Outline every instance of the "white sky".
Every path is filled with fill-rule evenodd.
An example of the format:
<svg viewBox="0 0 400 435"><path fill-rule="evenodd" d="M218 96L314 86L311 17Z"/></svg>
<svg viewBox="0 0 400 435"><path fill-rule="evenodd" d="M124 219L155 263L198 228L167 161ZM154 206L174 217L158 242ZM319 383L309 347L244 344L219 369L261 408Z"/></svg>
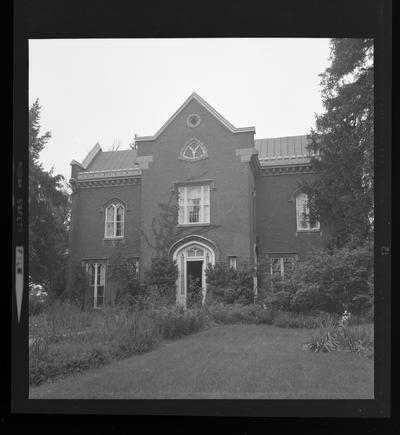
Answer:
<svg viewBox="0 0 400 435"><path fill-rule="evenodd" d="M70 160L82 161L90 149L99 141L103 151L109 150L114 140L122 142L120 149L127 149L135 134L142 135L153 135L192 93L196 92L236 127L255 126L256 138L275 137L308 134L315 121L315 114L322 111L319 74L328 66L329 39L222 38L218 39L95 39L29 40L29 100L30 106L38 96L42 108L41 117L42 133L50 130L53 136L40 156L45 170L55 166L55 172L63 174L68 181L70 174Z"/></svg>

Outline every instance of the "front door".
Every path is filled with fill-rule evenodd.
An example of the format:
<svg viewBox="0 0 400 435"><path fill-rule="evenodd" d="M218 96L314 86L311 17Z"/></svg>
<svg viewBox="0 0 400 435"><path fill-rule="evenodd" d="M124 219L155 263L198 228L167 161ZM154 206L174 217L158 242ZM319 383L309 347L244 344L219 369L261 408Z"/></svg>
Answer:
<svg viewBox="0 0 400 435"><path fill-rule="evenodd" d="M204 261L194 260L189 260L188 258L186 268L186 274L187 304L189 306L191 306L197 302L200 295L198 295L198 288L203 289L203 265Z"/></svg>
<svg viewBox="0 0 400 435"><path fill-rule="evenodd" d="M173 257L176 262L177 262L179 273L177 281L177 304L186 307L189 287L189 279L197 279L202 289L202 304L205 300L206 290L206 268L208 263L215 264L215 259L214 252L209 248L199 243L194 243L192 242L177 249Z"/></svg>

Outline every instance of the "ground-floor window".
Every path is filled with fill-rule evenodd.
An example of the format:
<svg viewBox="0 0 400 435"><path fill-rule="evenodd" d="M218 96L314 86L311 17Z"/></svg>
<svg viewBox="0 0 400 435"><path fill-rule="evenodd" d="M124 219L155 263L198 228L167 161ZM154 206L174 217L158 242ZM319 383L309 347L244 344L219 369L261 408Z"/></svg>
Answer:
<svg viewBox="0 0 400 435"><path fill-rule="evenodd" d="M228 262L229 268L236 270L237 270L237 257L235 256L228 256Z"/></svg>
<svg viewBox="0 0 400 435"><path fill-rule="evenodd" d="M93 293L94 303L94 308L99 308L104 307L105 301L105 263L88 263L86 266L89 277L89 284L92 289Z"/></svg>
<svg viewBox="0 0 400 435"><path fill-rule="evenodd" d="M283 279L285 278L285 274L288 275L294 270L295 260L295 255L289 256L270 256L270 272L272 276L279 276Z"/></svg>

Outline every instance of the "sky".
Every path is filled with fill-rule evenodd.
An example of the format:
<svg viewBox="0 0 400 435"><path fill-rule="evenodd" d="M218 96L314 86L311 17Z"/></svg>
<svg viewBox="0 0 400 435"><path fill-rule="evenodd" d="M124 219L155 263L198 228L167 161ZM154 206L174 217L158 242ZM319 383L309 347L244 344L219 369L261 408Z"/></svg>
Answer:
<svg viewBox="0 0 400 435"><path fill-rule="evenodd" d="M52 137L41 154L40 159L46 171L53 167L56 174L63 174L67 181L70 177L70 162L74 159L81 162L97 141L104 151L110 150L114 141L120 143L120 149L127 149L135 134L142 136L153 135L173 114L192 92L196 92L232 124L236 127L254 126L256 130L255 139L308 134L315 121L315 114L323 111L321 100L320 75L329 64L329 39L279 38L208 38L204 39L54 39L29 41L29 105L38 98L41 105L41 132L51 131Z"/></svg>

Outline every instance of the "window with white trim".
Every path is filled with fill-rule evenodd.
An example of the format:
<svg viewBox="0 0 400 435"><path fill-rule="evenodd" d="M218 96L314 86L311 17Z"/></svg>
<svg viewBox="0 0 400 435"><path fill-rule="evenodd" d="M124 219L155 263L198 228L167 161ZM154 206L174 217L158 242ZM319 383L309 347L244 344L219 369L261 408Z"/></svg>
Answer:
<svg viewBox="0 0 400 435"><path fill-rule="evenodd" d="M92 286L94 304L94 308L100 308L104 307L105 301L105 263L86 263L86 269L89 275L89 284L91 288Z"/></svg>
<svg viewBox="0 0 400 435"><path fill-rule="evenodd" d="M283 280L285 277L285 272L287 276L294 270L295 258L294 256L279 256L275 257L270 257L270 272L272 276L280 276Z"/></svg>
<svg viewBox="0 0 400 435"><path fill-rule="evenodd" d="M187 141L181 150L179 158L185 160L194 161L206 158L208 155L206 146L196 138L193 138Z"/></svg>
<svg viewBox="0 0 400 435"><path fill-rule="evenodd" d="M297 228L298 231L312 230L316 230L316 231L320 229L320 225L318 221L310 221L309 216L310 211L308 202L308 195L304 193L300 193L296 198L296 206Z"/></svg>
<svg viewBox="0 0 400 435"><path fill-rule="evenodd" d="M237 257L235 256L228 256L228 262L229 268L236 270L237 270Z"/></svg>
<svg viewBox="0 0 400 435"><path fill-rule="evenodd" d="M125 207L120 203L112 203L106 208L105 215L105 238L122 238L124 235L124 221Z"/></svg>
<svg viewBox="0 0 400 435"><path fill-rule="evenodd" d="M206 224L210 223L210 185L195 185L191 186L182 186L178 188L178 199L179 197L178 206L179 204L178 221L179 224Z"/></svg>

